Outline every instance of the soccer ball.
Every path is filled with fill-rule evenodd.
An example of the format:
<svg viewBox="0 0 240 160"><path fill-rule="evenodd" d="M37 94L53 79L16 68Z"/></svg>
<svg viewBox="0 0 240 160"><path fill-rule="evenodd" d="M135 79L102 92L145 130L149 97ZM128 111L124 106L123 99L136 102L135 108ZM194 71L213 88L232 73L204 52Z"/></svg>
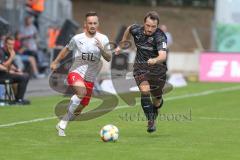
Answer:
<svg viewBox="0 0 240 160"><path fill-rule="evenodd" d="M111 124L107 124L109 125L106 125L101 129L100 134L101 138L104 142L108 142L112 141L114 142L118 140L119 135L119 131L117 127Z"/></svg>

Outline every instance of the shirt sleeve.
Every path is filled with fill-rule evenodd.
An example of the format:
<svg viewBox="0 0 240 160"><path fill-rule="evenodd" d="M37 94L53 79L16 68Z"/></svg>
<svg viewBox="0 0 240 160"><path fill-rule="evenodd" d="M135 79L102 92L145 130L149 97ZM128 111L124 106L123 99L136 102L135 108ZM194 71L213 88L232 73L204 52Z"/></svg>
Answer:
<svg viewBox="0 0 240 160"><path fill-rule="evenodd" d="M134 24L130 26L129 33L133 35L135 35L137 32L137 28L140 26L136 24Z"/></svg>
<svg viewBox="0 0 240 160"><path fill-rule="evenodd" d="M109 50L110 49L109 40L107 36L104 36L102 39L102 44L105 50Z"/></svg>
<svg viewBox="0 0 240 160"><path fill-rule="evenodd" d="M161 34L157 34L156 37L156 42L157 50L160 51L167 51L167 38L165 34L163 33Z"/></svg>
<svg viewBox="0 0 240 160"><path fill-rule="evenodd" d="M76 42L74 38L75 37L73 37L66 46L66 48L67 48L71 51L75 49L76 47Z"/></svg>

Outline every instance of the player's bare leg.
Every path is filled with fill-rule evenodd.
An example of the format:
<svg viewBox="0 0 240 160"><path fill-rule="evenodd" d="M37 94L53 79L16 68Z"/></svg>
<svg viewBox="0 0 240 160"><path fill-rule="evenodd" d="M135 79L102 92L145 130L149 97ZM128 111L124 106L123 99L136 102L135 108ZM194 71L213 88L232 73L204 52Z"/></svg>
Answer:
<svg viewBox="0 0 240 160"><path fill-rule="evenodd" d="M72 96L69 104L67 113L66 113L57 125L56 128L58 131L58 135L61 136L66 136L64 130L67 128L68 122L74 120L74 119L76 116L76 115L80 114L80 113L84 107L80 104L82 99L86 94L86 88L83 82L79 81L80 82L75 82L72 88L75 94Z"/></svg>

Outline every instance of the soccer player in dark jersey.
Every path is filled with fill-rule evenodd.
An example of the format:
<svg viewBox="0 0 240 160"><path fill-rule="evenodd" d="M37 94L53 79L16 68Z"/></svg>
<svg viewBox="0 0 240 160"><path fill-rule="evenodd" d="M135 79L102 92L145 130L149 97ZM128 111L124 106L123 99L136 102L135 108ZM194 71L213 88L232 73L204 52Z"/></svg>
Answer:
<svg viewBox="0 0 240 160"><path fill-rule="evenodd" d="M148 121L148 126L147 131L150 133L155 131L156 129L155 121L158 115L158 110L163 106L163 100L162 96L163 92L163 88L165 84L167 67L166 65L167 51L167 40L166 36L162 30L158 28L159 22L159 16L155 11L151 11L145 16L144 21L144 26L140 25L134 24L128 27L124 33L123 37L121 42L127 41L130 39L130 35L132 35L137 49L137 52L133 68L133 75L141 93L141 104L144 112ZM118 55L121 51L121 47L117 47L114 54Z"/></svg>

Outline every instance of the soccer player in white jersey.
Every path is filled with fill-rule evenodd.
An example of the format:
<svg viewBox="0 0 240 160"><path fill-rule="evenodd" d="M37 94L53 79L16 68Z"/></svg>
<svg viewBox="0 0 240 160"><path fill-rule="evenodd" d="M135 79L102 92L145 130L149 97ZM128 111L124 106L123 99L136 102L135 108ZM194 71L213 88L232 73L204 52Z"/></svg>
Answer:
<svg viewBox="0 0 240 160"><path fill-rule="evenodd" d="M60 61L71 51L73 52L75 58L67 77L68 84L73 90L75 94L71 98L68 108L68 111L59 122L56 127L59 136L66 136L64 130L66 129L68 122L74 119L78 115L79 115L84 107L87 106L90 100L95 79L100 69L101 65L101 55L108 63L111 59L111 53L109 53L105 47L109 45L109 41L107 36L96 31L99 25L99 21L96 12L89 12L86 15L84 26L85 24L85 30L83 33L75 35L70 41L60 52L56 59L52 62L51 67L52 70L56 70L58 66Z"/></svg>

